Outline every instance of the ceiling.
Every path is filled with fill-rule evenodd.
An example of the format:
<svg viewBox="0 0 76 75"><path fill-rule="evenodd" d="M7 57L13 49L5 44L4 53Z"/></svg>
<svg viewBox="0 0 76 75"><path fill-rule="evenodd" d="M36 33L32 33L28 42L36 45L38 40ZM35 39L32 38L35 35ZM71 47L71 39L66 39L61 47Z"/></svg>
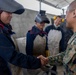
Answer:
<svg viewBox="0 0 76 75"><path fill-rule="evenodd" d="M54 7L57 8L61 9L62 8L68 5L73 1L75 0L39 0L37 1L42 1L44 3Z"/></svg>

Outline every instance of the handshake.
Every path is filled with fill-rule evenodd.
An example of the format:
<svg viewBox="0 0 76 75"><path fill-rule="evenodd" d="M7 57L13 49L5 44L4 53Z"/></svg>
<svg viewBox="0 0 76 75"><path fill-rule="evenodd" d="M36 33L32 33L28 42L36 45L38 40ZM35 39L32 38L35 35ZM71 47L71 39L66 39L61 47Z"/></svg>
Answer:
<svg viewBox="0 0 76 75"><path fill-rule="evenodd" d="M41 65L44 66L47 64L48 64L49 60L48 58L41 55L37 57L37 58L41 60Z"/></svg>

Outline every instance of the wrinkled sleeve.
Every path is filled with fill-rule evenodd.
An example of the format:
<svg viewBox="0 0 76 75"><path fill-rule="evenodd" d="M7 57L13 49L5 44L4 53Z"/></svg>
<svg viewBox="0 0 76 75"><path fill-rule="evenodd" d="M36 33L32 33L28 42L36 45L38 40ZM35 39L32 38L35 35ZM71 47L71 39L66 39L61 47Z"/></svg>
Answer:
<svg viewBox="0 0 76 75"><path fill-rule="evenodd" d="M8 62L10 62L10 63L23 68L32 69L36 69L41 67L41 63L40 60L35 57L29 56L30 55L27 56L21 53L17 52L16 51L13 47L12 44L8 39L3 33L0 33L0 56Z"/></svg>
<svg viewBox="0 0 76 75"><path fill-rule="evenodd" d="M63 58L65 54L65 52L61 52L63 53L59 53L59 54L54 56L50 56L48 57L49 61L49 63L51 66L55 65L59 65L63 64Z"/></svg>

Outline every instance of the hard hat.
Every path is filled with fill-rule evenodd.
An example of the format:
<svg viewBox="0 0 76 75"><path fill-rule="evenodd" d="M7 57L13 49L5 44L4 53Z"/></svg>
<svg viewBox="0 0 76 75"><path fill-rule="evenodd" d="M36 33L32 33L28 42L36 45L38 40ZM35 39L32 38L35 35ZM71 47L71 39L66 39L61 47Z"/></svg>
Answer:
<svg viewBox="0 0 76 75"><path fill-rule="evenodd" d="M41 10L40 11L36 16L35 21L35 22L42 23L42 22L46 23L50 23L50 22L45 13L45 11Z"/></svg>

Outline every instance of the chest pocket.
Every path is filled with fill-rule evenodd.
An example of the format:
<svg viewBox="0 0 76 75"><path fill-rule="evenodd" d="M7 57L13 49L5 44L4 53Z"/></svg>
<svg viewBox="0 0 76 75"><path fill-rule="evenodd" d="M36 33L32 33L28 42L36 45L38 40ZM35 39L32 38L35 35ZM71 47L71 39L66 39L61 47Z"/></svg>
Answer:
<svg viewBox="0 0 76 75"><path fill-rule="evenodd" d="M63 59L64 63L67 64L68 64L73 57L76 53L75 46L74 48L71 44L69 47L68 45L69 49L68 47L65 55Z"/></svg>
<svg viewBox="0 0 76 75"><path fill-rule="evenodd" d="M45 57L45 53L46 43L46 37L44 37L46 36L42 37L39 35L35 38L34 42L33 51L33 55L35 56L44 55Z"/></svg>

